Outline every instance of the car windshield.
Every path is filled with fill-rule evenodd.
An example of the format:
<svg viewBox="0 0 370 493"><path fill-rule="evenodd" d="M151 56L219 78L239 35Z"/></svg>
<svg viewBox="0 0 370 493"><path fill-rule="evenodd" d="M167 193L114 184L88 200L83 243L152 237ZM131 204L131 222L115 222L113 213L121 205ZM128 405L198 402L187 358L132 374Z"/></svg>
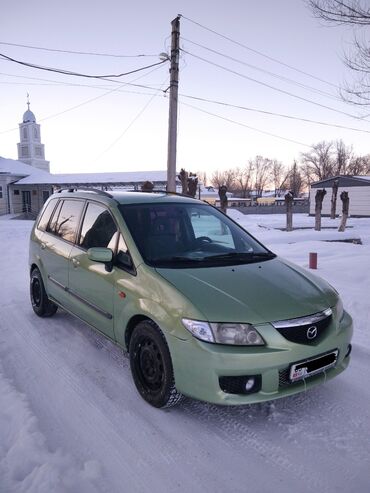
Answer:
<svg viewBox="0 0 370 493"><path fill-rule="evenodd" d="M173 268L202 267L240 264L265 261L276 256L268 250L228 217L216 209L206 204L186 203L168 203L152 204L132 204L119 206L120 211L145 262L151 266Z"/></svg>

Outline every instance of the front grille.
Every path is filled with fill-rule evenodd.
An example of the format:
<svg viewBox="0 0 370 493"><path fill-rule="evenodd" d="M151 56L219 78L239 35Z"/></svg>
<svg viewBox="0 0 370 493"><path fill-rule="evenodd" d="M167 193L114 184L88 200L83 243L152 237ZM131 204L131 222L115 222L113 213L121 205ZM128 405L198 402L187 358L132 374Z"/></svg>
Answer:
<svg viewBox="0 0 370 493"><path fill-rule="evenodd" d="M303 325L295 325L284 327L275 327L282 336L288 340L300 344L305 344L314 345L321 341L326 334L326 330L330 324L332 319L332 314L323 318L310 323L306 323Z"/></svg>
<svg viewBox="0 0 370 493"><path fill-rule="evenodd" d="M283 388L288 386L292 384L289 379L289 368L285 368L285 369L279 371L279 388Z"/></svg>

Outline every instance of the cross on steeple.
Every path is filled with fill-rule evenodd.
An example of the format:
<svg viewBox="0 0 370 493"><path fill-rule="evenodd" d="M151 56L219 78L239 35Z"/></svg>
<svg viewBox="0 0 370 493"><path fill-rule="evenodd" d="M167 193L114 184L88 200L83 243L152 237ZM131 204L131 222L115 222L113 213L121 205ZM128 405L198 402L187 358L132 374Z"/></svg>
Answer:
<svg viewBox="0 0 370 493"><path fill-rule="evenodd" d="M27 99L28 111L30 108L29 93L28 94L27 92Z"/></svg>

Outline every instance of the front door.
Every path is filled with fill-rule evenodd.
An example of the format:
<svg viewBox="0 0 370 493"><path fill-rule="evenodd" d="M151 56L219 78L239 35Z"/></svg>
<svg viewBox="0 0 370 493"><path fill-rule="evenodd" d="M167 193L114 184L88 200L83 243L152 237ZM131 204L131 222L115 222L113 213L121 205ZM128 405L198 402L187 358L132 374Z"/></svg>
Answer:
<svg viewBox="0 0 370 493"><path fill-rule="evenodd" d="M31 212L31 192L27 190L23 191L22 192L22 212L28 213Z"/></svg>

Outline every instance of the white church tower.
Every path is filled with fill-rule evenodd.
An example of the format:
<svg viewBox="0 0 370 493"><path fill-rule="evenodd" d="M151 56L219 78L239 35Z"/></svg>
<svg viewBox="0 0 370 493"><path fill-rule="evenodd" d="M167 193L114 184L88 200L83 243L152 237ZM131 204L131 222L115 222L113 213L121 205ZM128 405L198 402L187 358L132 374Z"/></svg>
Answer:
<svg viewBox="0 0 370 493"><path fill-rule="evenodd" d="M23 114L23 122L19 124L20 134L20 143L17 144L18 150L18 160L37 168L50 172L49 161L45 160L44 144L41 144L40 125L36 123L36 119L34 114L30 109L30 103L27 99L28 110Z"/></svg>

